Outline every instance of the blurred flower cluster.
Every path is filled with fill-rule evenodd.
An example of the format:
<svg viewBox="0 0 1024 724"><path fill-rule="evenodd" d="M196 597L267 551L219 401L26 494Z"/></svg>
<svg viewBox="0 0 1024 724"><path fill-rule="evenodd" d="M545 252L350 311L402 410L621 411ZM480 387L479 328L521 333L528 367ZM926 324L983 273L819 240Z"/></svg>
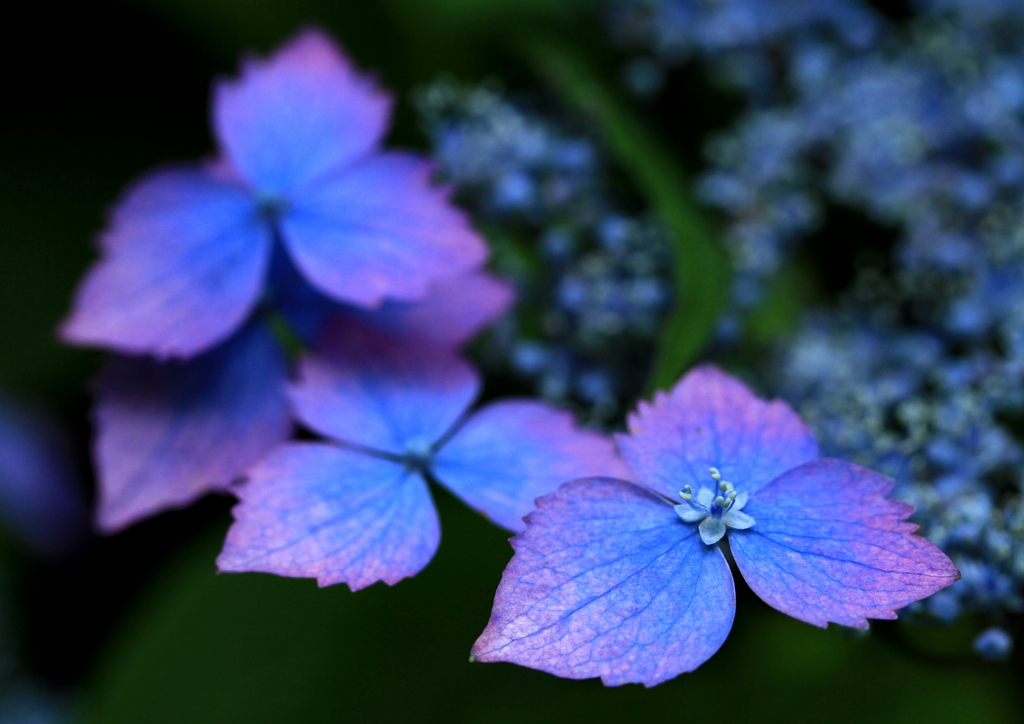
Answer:
<svg viewBox="0 0 1024 724"><path fill-rule="evenodd" d="M967 612L983 612L998 626L1021 609L1024 580L1024 460L1019 435L1024 403L1024 52L1017 41L1024 26L1024 5L996 0L919 0L908 23L889 22L860 2L800 3L800 13L785 3L750 0L710 3L679 0L626 1L614 3L619 40L641 47L663 67L695 53L714 60L747 103L733 128L708 144L709 169L699 183L703 199L724 212L735 269L734 306L752 308L800 239L827 224L829 209L843 207L863 215L880 228L896 229L898 238L888 262L861 270L837 310L813 315L783 349L775 375L777 389L796 403L820 436L827 453L857 461L896 477L898 495L918 507L916 522L956 561L964 580L919 606L919 612L948 622ZM986 658L1007 657L1013 640L997 628L979 636L975 649Z"/></svg>
<svg viewBox="0 0 1024 724"><path fill-rule="evenodd" d="M765 102L777 97L783 89L785 71L803 46L826 40L841 47L864 48L876 39L880 26L879 17L859 0L683 0L614 0L608 4L607 25L611 38L616 44L639 52L625 68L624 76L631 89L640 95L651 95L662 87L666 70L690 60L708 61L707 68L719 80L740 88L756 101Z"/></svg>
<svg viewBox="0 0 1024 724"><path fill-rule="evenodd" d="M50 415L38 407L0 392L0 538L8 536L20 548L33 557L50 560L66 557L81 547L86 535L87 513L69 436ZM9 606L10 594L5 561L0 556L0 722L7 724L46 724L71 721L67 705L23 670L17 633Z"/></svg>
<svg viewBox="0 0 1024 724"><path fill-rule="evenodd" d="M551 401L576 403L591 424L603 424L621 414L640 390L647 373L653 342L673 297L667 244L661 227L647 213L633 211L636 201L616 192L614 172L593 136L550 108L513 99L492 86L463 86L444 78L420 91L417 104L442 178L456 188L458 198L492 239L498 271L518 283L520 304L491 337L491 357L532 383L537 393Z"/></svg>

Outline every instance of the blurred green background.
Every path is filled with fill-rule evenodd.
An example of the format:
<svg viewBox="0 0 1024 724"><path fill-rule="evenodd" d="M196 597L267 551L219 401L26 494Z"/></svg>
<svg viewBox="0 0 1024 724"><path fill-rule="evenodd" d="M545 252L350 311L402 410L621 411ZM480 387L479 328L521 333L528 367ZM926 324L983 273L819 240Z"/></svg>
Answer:
<svg viewBox="0 0 1024 724"><path fill-rule="evenodd" d="M52 684L76 691L77 710L86 722L455 722L705 720L780 722L1014 722L1023 721L1020 671L951 655L967 649L971 628L921 631L898 624L879 624L870 637L814 629L770 610L740 584L736 627L721 651L700 669L649 691L633 686L605 690L597 681L570 682L510 665L469 664L469 649L488 618L492 595L510 551L504 534L439 491L444 537L439 555L420 576L391 588L379 584L354 595L342 586L318 591L314 583L256 575L215 575L213 562L229 518L229 500L211 498L195 508L163 516L111 539L96 540L74 560L45 564L0 545L13 597L19 642L30 671ZM335 34L364 68L373 69L400 98L394 143L422 146L408 91L446 71L467 82L497 76L513 88L543 82L521 51L536 34L556 37L604 72L593 3L534 0L128 0L60 5L24 4L8 20L4 53L6 110L0 117L3 239L0 248L0 387L44 401L80 438L82 465L87 466L88 384L100 355L58 346L53 333L79 276L93 254L91 239L103 222L103 211L131 177L155 165L209 154L206 101L211 77L234 70L239 52L268 50L304 23L317 22Z"/></svg>

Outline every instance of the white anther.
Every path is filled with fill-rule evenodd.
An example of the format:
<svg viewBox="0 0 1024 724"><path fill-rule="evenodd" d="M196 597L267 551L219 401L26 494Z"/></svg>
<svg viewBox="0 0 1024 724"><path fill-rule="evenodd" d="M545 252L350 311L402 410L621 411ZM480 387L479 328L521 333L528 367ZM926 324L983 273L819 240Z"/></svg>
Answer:
<svg viewBox="0 0 1024 724"><path fill-rule="evenodd" d="M721 479L721 474L719 470L712 466L709 470L711 476L713 480L717 482Z"/></svg>

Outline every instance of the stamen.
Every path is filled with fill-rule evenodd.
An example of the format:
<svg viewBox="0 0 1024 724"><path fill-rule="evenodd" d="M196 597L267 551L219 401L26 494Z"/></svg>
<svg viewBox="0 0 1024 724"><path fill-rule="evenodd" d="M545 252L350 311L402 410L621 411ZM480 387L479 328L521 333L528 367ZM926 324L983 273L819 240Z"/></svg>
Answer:
<svg viewBox="0 0 1024 724"><path fill-rule="evenodd" d="M696 495L691 485L686 485L677 493L684 503L675 505L674 509L680 519L685 523L700 523L699 529L702 541L709 546L715 544L725 535L728 528L743 530L751 527L756 523L752 517L742 511L749 497L747 492L739 494L732 483L722 479L721 471L713 467L708 469L715 485L710 489L701 485Z"/></svg>

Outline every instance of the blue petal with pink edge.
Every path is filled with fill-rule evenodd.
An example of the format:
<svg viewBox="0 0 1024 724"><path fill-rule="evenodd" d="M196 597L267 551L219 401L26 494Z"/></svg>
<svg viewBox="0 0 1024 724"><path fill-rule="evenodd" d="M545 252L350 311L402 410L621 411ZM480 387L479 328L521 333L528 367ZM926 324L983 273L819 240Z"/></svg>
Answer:
<svg viewBox="0 0 1024 724"><path fill-rule="evenodd" d="M335 317L326 323L314 352L300 360L298 382L291 387L291 397L297 417L309 427L326 436L352 444L397 455L412 454L427 458L435 444L450 430L474 400L479 390L479 374L452 349L427 343L415 338L396 337L348 317Z"/></svg>
<svg viewBox="0 0 1024 724"><path fill-rule="evenodd" d="M492 403L475 412L466 423L437 454L432 469L437 479L472 507L509 530L520 531L524 529L523 517L533 509L537 498L552 492L563 483L580 478L600 475L629 477L629 473L617 455L610 438L592 431L581 430L576 426L570 413L540 402L511 399Z"/></svg>
<svg viewBox="0 0 1024 724"><path fill-rule="evenodd" d="M513 285L488 272L474 271L467 274L433 284L424 298L414 302L391 301L374 310L364 310L354 307L346 307L347 312L393 334L423 339L442 346L461 346L498 318L511 306L515 295Z"/></svg>
<svg viewBox="0 0 1024 724"><path fill-rule="evenodd" d="M228 338L244 321L258 302L268 269L271 247L271 232L250 196L238 186L220 179L210 170L197 167L158 171L139 181L113 211L110 226L101 237L103 257L90 271L76 294L73 311L62 327L62 337L72 343L105 347L127 354L151 354L158 357L191 357Z"/></svg>
<svg viewBox="0 0 1024 724"><path fill-rule="evenodd" d="M148 358L113 357L97 381L95 458L99 485L96 521L100 529L110 533L166 509L186 506L210 491L224 490L249 467L290 435L291 425L285 389L288 367L276 342L265 327L253 321L226 343L190 361L162 363Z"/></svg>
<svg viewBox="0 0 1024 724"><path fill-rule="evenodd" d="M252 470L247 481L235 491L240 501L233 511L235 519L216 564L221 572L266 572L284 576L316 578L320 586L345 583L354 591L380 581L392 585L419 572L431 559L440 541L439 523L425 482L418 474L395 463L337 447L313 443L292 443L281 447Z"/></svg>
<svg viewBox="0 0 1024 724"><path fill-rule="evenodd" d="M388 127L392 101L369 77L358 73L334 42L323 32L312 29L302 32L267 59L249 58L243 63L240 78L220 81L215 87L213 121L216 136L234 166L253 191L266 199L282 201L305 185L374 151Z"/></svg>
<svg viewBox="0 0 1024 724"><path fill-rule="evenodd" d="M894 619L896 610L950 585L961 577L951 561L931 541L914 534L918 527L906 520L913 512L913 507L884 497L891 491L893 481L877 473L845 461L820 459L791 470L752 496L745 509L757 522L750 529L729 532L731 549L742 575L753 590L771 606L795 618L823 627L829 622L867 629L867 618Z"/></svg>
<svg viewBox="0 0 1024 724"><path fill-rule="evenodd" d="M690 371L669 393L657 392L652 403L641 402L628 419L629 435L617 435L616 440L623 457L640 482L678 502L678 490L689 484L695 490L713 486L708 470L715 468L739 490L752 494L787 470L818 457L817 442L808 427L786 403L778 400L768 401L758 398L746 385L712 366L702 366Z"/></svg>
<svg viewBox="0 0 1024 724"><path fill-rule="evenodd" d="M641 682L649 687L699 666L721 646L730 631L735 611L734 583L728 564L719 548L704 546L694 527L682 524L669 503L634 483L595 477L566 484L555 493L539 500L537 510L529 515L527 530L512 539L516 554L504 572L496 597L490 623L472 648L476 660L513 662L573 679L600 677L607 686Z"/></svg>
<svg viewBox="0 0 1024 724"><path fill-rule="evenodd" d="M482 239L471 229L463 213L448 202L447 192L431 185L431 164L410 154L390 153L373 156L318 182L295 197L280 220L283 239L298 269L318 291L338 301L364 307L377 307L387 299L416 300L425 297L433 284L457 277L477 268L486 259L487 249Z"/></svg>

